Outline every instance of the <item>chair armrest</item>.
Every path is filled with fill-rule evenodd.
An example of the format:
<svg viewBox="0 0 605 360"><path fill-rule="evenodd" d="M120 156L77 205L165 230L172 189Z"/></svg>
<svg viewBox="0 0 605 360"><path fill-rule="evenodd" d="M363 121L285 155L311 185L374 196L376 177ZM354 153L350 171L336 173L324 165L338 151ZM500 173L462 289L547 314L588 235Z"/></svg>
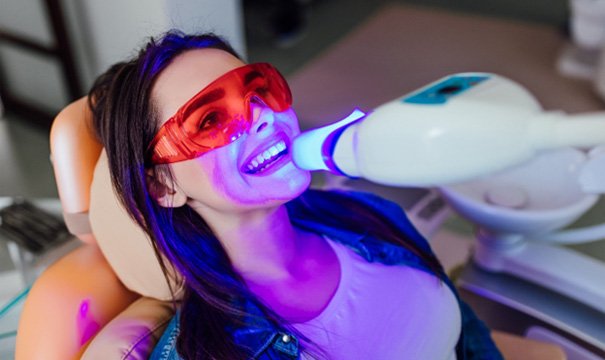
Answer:
<svg viewBox="0 0 605 360"><path fill-rule="evenodd" d="M148 359L168 324L174 315L174 310L171 302L162 301L142 296L107 324L88 346L81 359L82 360L123 359Z"/></svg>
<svg viewBox="0 0 605 360"><path fill-rule="evenodd" d="M492 331L492 337L502 354L506 360L566 360L566 355L560 347L554 344L533 340L514 335L507 333L496 331Z"/></svg>
<svg viewBox="0 0 605 360"><path fill-rule="evenodd" d="M57 360L72 359L79 354L90 339L108 322L140 296L128 290L122 285L96 245L86 244L69 253L48 268L35 282L25 302L18 329L16 341L16 359L21 360L38 359Z"/></svg>

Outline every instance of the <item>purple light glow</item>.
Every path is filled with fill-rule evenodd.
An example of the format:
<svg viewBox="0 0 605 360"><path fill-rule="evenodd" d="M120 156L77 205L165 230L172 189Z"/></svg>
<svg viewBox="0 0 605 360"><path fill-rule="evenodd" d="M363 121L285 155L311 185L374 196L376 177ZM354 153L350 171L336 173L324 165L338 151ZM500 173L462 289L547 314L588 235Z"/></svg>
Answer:
<svg viewBox="0 0 605 360"><path fill-rule="evenodd" d="M101 327L99 323L94 319L90 313L90 299L86 299L81 303L77 317L77 326L80 337L80 346L83 345L99 331Z"/></svg>

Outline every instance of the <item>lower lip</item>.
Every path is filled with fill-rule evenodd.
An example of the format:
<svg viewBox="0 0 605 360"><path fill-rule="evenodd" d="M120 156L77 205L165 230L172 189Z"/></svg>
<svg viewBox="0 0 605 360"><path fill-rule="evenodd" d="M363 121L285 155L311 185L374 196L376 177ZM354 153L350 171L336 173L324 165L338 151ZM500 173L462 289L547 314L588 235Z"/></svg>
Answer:
<svg viewBox="0 0 605 360"><path fill-rule="evenodd" d="M276 172L284 166L291 161L291 156L289 152L287 152L287 153L279 157L277 161L275 161L269 165L269 166L258 172L254 173L245 173L246 175L253 176L267 176L272 174Z"/></svg>

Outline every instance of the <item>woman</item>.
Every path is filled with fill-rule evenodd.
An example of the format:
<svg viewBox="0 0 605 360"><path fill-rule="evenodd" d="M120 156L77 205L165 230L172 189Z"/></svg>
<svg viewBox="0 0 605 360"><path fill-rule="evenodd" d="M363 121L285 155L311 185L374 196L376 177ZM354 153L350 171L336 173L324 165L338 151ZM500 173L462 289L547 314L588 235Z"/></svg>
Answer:
<svg viewBox="0 0 605 360"><path fill-rule="evenodd" d="M299 132L297 118L291 107L291 96L284 78L269 64L245 65L229 46L211 33L195 37L171 32L158 41L152 41L132 61L116 64L98 79L90 94L95 128L107 152L114 187L127 210L152 239L156 252L182 275L186 288L176 314L151 358L169 359L320 358L347 359L497 359L501 358L483 325L459 299L428 245L396 205L369 194L309 191L310 174L293 166L289 152L291 141Z"/></svg>

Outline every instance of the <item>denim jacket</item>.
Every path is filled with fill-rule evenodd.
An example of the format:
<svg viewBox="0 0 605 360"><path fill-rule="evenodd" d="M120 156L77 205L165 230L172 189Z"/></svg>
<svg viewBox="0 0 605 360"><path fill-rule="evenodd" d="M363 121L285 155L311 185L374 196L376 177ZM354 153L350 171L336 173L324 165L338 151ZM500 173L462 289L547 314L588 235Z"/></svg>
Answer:
<svg viewBox="0 0 605 360"><path fill-rule="evenodd" d="M402 247L385 242L370 235L354 233L310 221L292 220L297 226L326 236L330 239L346 245L369 262L377 262L388 265L409 266L431 273L416 255ZM236 343L253 350L253 359L265 360L272 359L300 359L299 343L295 336L284 329L278 329L268 322L262 321L260 316L246 322L247 326L231 331ZM503 359L493 342L486 326L460 298L453 284L447 277L443 276L444 281L454 293L459 303L462 319L462 331L456 347L457 360L475 359L496 360ZM372 194L359 192L349 192L347 195L363 203L375 212L381 213L394 222L407 237L428 252L432 251L427 241L415 228L398 205ZM177 313L169 324L151 356L151 360L176 360L181 359L176 351L176 342L179 332L179 314ZM260 311L248 306L250 313L260 315Z"/></svg>

